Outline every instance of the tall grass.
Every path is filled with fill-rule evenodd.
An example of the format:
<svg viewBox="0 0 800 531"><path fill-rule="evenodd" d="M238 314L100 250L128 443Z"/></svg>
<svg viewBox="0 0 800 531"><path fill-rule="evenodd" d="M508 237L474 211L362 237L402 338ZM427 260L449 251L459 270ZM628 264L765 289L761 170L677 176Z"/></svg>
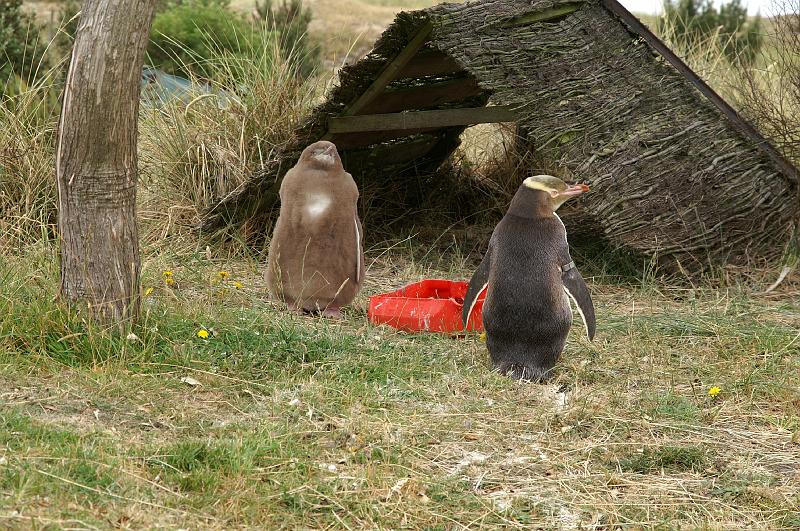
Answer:
<svg viewBox="0 0 800 531"><path fill-rule="evenodd" d="M292 138L293 131L309 108L315 93L316 82L303 79L298 72L300 61L291 51L287 56L280 45L280 36L274 32L261 32L245 41L237 54L225 53L211 41L208 46L218 51L210 60L205 60L204 70L212 74L208 80L190 79L196 88L180 99L144 104L141 110L139 149L140 153L141 184L139 205L144 238L153 241L186 232L196 225L202 212L252 176L278 149Z"/></svg>
<svg viewBox="0 0 800 531"><path fill-rule="evenodd" d="M205 59L204 71L213 73L209 79L191 78L193 88L181 96L166 101L145 97L140 108L139 146L140 161L139 208L141 234L145 242L152 243L176 236L187 236L197 222L202 211L246 180L287 141L314 98L316 84L301 77L298 72L300 58L280 46L280 36L275 32L256 32L243 41L236 54L226 53L211 35L209 47L217 52L211 59ZM30 85L18 78L10 79L8 91L0 103L0 252L22 249L33 242L55 238L57 192L55 184L54 158L64 66L60 64L36 78ZM186 237L183 242L193 246L194 237ZM184 57L192 55L191 50L185 50Z"/></svg>
<svg viewBox="0 0 800 531"><path fill-rule="evenodd" d="M697 34L689 35L680 32L680 25L668 18L662 17L658 36L686 63L705 81L724 98L735 101L736 87L741 83L736 58L730 54L726 54L726 39L721 34L721 27L706 35Z"/></svg>
<svg viewBox="0 0 800 531"><path fill-rule="evenodd" d="M0 253L18 250L34 240L52 238L56 222L55 215L56 193L54 163L55 146L58 117L60 111L58 97L60 91L58 69L52 69L44 75L38 76L29 84L19 77L12 78L7 85L7 93L0 102Z"/></svg>

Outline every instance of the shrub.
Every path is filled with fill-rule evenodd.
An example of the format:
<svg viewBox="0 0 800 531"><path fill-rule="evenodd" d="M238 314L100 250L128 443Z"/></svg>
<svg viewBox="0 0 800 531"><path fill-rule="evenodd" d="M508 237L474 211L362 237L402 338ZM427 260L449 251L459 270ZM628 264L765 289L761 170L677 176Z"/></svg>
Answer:
<svg viewBox="0 0 800 531"><path fill-rule="evenodd" d="M729 59L745 62L753 62L762 45L760 16L749 22L746 8L741 5L741 0L732 0L716 9L712 0L665 0L663 17L660 26L669 25L674 33L676 40L695 42L711 37L718 39L725 54Z"/></svg>
<svg viewBox="0 0 800 531"><path fill-rule="evenodd" d="M286 56L298 61L299 73L304 76L309 76L319 64L320 47L309 38L308 30L312 17L310 9L303 7L302 0L284 0L278 5L273 4L273 0L256 1L256 5L253 12L258 23L263 24L265 29L278 32L280 36L281 48Z"/></svg>
<svg viewBox="0 0 800 531"><path fill-rule="evenodd" d="M13 76L18 76L27 82L31 82L39 70L45 53L45 47L39 38L39 30L32 16L22 11L22 0L0 0L0 51L0 83L4 84Z"/></svg>
<svg viewBox="0 0 800 531"><path fill-rule="evenodd" d="M205 78L210 78L210 58L226 54L239 54L251 46L255 30L244 19L227 9L225 3L195 0L191 2L171 6L156 15L152 28L150 43L147 50L150 64L172 74L187 76L193 75Z"/></svg>

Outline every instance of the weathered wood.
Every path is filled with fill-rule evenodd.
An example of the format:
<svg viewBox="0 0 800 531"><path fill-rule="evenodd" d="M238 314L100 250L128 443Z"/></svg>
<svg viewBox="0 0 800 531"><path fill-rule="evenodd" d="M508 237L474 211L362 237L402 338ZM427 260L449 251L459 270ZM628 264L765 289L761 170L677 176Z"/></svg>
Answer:
<svg viewBox="0 0 800 531"><path fill-rule="evenodd" d="M342 115L353 115L358 114L374 99L380 94L389 83L397 77L397 73L404 68L407 64L416 54L428 38L432 29L432 24L428 21L417 33L406 46L383 70L375 79L371 85L351 104L347 108Z"/></svg>
<svg viewBox="0 0 800 531"><path fill-rule="evenodd" d="M428 154L437 144L441 139L441 135L433 134L422 134L405 142L391 145L380 145L364 149L355 149L345 152L343 159L348 168L362 166L366 164L385 166L392 166L415 160Z"/></svg>
<svg viewBox="0 0 800 531"><path fill-rule="evenodd" d="M479 95L483 92L474 77L455 79L433 84L422 85L408 88L402 88L384 92L370 104L364 107L359 114L378 114L437 107L443 104L457 102Z"/></svg>
<svg viewBox="0 0 800 531"><path fill-rule="evenodd" d="M397 113L364 115L341 117L332 117L328 123L328 133L345 133L371 131L386 131L428 128L438 128L485 123L513 122L517 117L509 106L494 106L492 107L464 108L422 111L409 111Z"/></svg>
<svg viewBox="0 0 800 531"><path fill-rule="evenodd" d="M65 88L56 157L56 175L58 191L61 274L60 296L70 303L80 303L92 317L106 323L120 325L138 315L140 259L136 217L137 151L137 132L140 80L156 0L86 0L83 5Z"/></svg>
<svg viewBox="0 0 800 531"><path fill-rule="evenodd" d="M451 75L463 71L463 69L457 62L447 55L437 50L427 49L423 49L401 70L397 74L396 79L412 78L416 78L428 76L438 76Z"/></svg>
<svg viewBox="0 0 800 531"><path fill-rule="evenodd" d="M640 37L650 46L661 55L686 78L710 101L727 117L730 122L744 134L754 140L756 145L771 158L776 165L788 176L796 182L800 182L800 177L797 169L780 154L750 123L745 120L724 100L656 36L622 5L616 0L602 0L603 6L622 20L631 32Z"/></svg>

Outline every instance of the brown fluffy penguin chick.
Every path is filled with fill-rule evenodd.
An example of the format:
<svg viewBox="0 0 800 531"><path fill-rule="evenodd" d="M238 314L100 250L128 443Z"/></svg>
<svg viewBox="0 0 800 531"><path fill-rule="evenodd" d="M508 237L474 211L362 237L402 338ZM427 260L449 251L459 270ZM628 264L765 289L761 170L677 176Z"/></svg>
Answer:
<svg viewBox="0 0 800 531"><path fill-rule="evenodd" d="M304 150L295 166L286 173L280 188L281 207L269 248L266 280L273 297L286 302L291 310L320 311L326 316L341 318L340 308L353 300L361 287L364 278L363 231L357 212L358 189L351 175L345 171L334 143L320 140Z"/></svg>

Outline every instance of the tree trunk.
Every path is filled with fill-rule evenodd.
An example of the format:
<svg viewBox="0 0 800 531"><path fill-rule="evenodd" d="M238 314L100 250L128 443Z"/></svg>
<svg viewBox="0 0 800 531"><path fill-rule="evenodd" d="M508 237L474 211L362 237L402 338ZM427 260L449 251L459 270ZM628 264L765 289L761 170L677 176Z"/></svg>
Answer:
<svg viewBox="0 0 800 531"><path fill-rule="evenodd" d="M105 323L118 324L135 319L138 313L140 264L136 215L137 153L137 124L141 73L155 5L155 0L84 0L65 90L59 133L56 166L59 200L59 228L61 239L61 296L71 303L85 304L92 316Z"/></svg>

